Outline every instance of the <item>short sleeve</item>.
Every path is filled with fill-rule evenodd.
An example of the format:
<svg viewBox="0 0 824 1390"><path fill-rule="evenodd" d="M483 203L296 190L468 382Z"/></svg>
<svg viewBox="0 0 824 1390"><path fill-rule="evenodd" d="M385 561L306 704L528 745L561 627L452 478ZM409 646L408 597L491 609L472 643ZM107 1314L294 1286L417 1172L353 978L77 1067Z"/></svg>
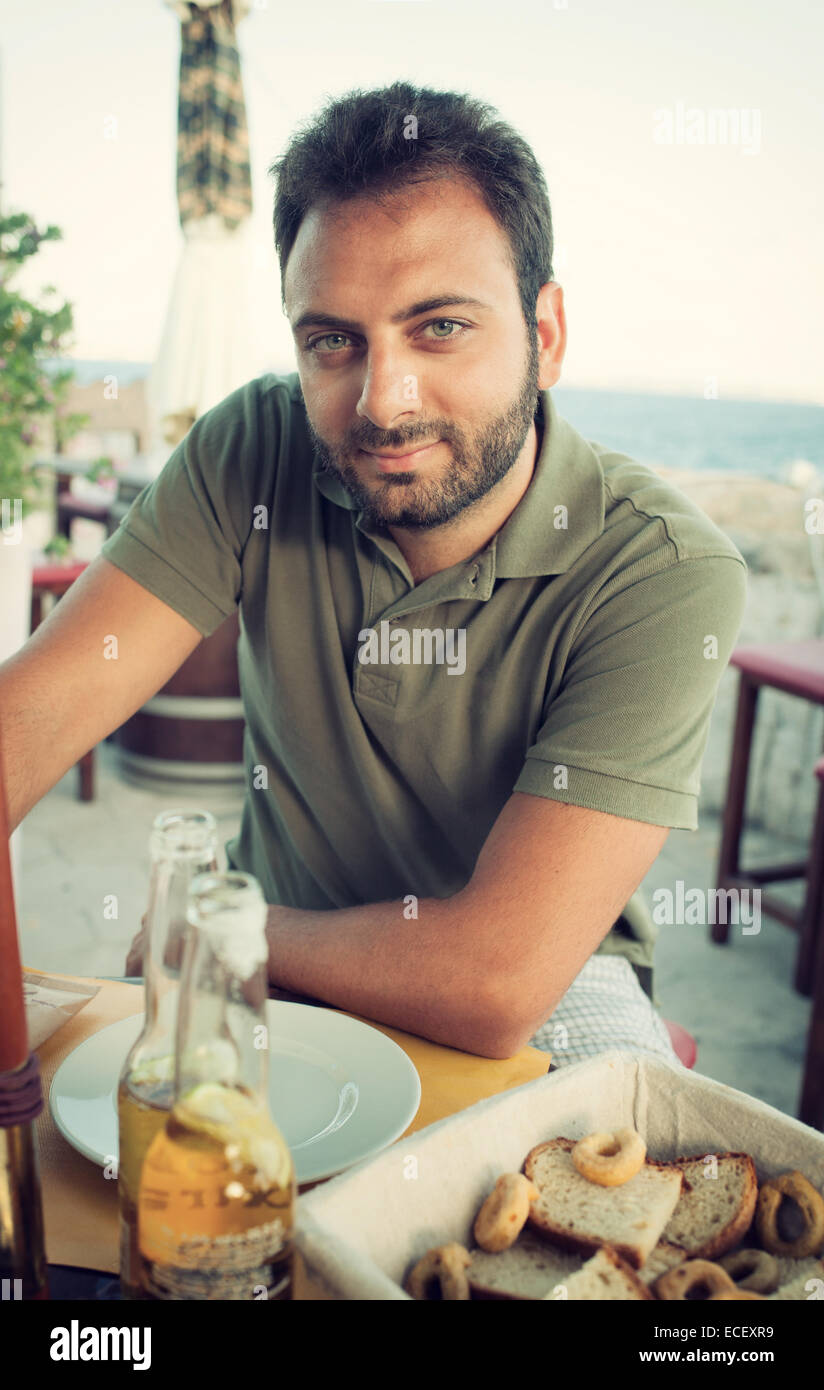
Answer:
<svg viewBox="0 0 824 1390"><path fill-rule="evenodd" d="M102 545L101 554L193 624L206 637L236 608L241 596L243 550L254 523L254 505L269 498L262 496L261 460L273 457L273 448L262 447L260 394L257 380L247 383L197 419L154 480L137 496L114 534Z"/></svg>
<svg viewBox="0 0 824 1390"><path fill-rule="evenodd" d="M591 611L574 641L558 688L543 709L544 719L514 789L670 828L696 829L701 765L719 681L731 655L740 626L746 595L746 567L740 558L723 554L681 560L642 578L606 598Z"/></svg>

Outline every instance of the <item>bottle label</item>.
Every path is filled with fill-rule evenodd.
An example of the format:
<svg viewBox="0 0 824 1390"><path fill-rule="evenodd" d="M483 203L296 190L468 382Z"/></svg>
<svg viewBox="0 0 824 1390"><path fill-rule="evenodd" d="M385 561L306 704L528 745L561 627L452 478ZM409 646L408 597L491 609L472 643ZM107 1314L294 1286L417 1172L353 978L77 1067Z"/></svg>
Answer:
<svg viewBox="0 0 824 1390"><path fill-rule="evenodd" d="M176 1244L169 1243L164 1260L142 1258L142 1284L148 1296L163 1300L222 1300L278 1299L289 1295L292 1275L292 1248L282 1221L278 1219L265 1224L251 1227L241 1232L212 1236L185 1236Z"/></svg>

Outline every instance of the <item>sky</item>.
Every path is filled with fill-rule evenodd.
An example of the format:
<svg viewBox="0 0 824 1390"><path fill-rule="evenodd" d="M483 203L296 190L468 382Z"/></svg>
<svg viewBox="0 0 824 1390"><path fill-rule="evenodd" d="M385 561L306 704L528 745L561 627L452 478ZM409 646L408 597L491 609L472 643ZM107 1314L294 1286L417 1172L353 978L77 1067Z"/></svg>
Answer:
<svg viewBox="0 0 824 1390"><path fill-rule="evenodd" d="M250 235L255 294L248 330L262 357L260 370L295 370L291 332L283 314L271 223L274 187L266 168L328 96L397 80L470 93L489 102L529 140L547 176L556 238L555 277L564 286L569 342L561 385L703 395L710 379L719 397L824 402L824 260L820 252L824 219L824 99L820 80L824 8L815 0L565 0L314 0L309 4L255 0L238 29L250 138L254 207ZM157 350L182 241L175 191L179 19L161 0L0 0L0 205L61 226L64 241L44 247L18 284L29 293L50 282L74 305L76 358L151 361ZM105 121L117 117L117 139L104 138Z"/></svg>

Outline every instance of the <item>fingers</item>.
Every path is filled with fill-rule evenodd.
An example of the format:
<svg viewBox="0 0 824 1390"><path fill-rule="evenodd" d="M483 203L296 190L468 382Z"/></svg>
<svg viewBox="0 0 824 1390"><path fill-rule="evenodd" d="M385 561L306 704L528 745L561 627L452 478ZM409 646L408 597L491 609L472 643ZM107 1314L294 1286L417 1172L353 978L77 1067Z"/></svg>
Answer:
<svg viewBox="0 0 824 1390"><path fill-rule="evenodd" d="M127 955L125 970L126 975L138 975L143 973L143 956L145 948L145 933L142 925L140 930L136 935L132 942Z"/></svg>

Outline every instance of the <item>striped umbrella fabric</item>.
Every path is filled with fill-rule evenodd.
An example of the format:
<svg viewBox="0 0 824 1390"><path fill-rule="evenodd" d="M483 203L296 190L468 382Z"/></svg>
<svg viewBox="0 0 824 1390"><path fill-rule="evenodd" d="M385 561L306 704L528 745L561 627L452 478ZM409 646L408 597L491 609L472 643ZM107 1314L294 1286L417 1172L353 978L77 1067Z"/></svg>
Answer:
<svg viewBox="0 0 824 1390"><path fill-rule="evenodd" d="M233 229L253 211L247 122L232 0L221 0L207 9L195 4L185 5L191 16L182 22L178 110L177 193L181 225L214 212L222 217L227 228Z"/></svg>
<svg viewBox="0 0 824 1390"><path fill-rule="evenodd" d="M185 242L173 285L159 348L147 381L147 401L152 443L148 469L158 473L167 459L169 447L177 444L200 415L266 368L255 327L250 270L252 259L249 239L252 198L248 131L236 26L250 8L249 0L202 0L199 4L162 0L181 20L177 150L177 202Z"/></svg>

